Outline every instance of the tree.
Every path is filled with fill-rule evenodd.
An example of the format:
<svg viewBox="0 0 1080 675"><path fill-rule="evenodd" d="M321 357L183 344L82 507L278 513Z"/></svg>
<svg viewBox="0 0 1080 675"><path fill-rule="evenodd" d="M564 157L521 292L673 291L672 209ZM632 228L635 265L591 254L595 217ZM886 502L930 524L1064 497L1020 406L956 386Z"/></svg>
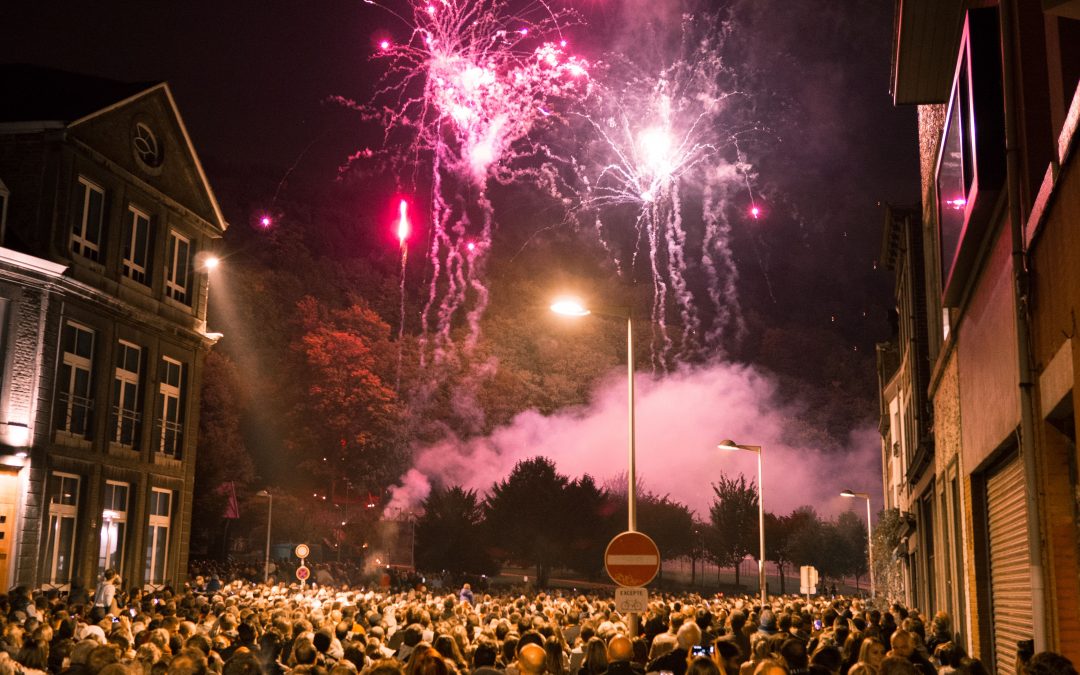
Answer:
<svg viewBox="0 0 1080 675"><path fill-rule="evenodd" d="M794 510L788 517L788 552L792 563L799 566L810 565L820 568L820 554L823 543L823 523L814 509L809 506L803 506Z"/></svg>
<svg viewBox="0 0 1080 675"><path fill-rule="evenodd" d="M552 566L561 560L565 551L566 525L571 519L580 517L571 509L568 514L566 495L569 479L556 471L555 463L541 456L518 462L508 477L492 486L485 504L485 519L493 540L499 542L504 549L500 558L535 565L538 586L546 586Z"/></svg>
<svg viewBox="0 0 1080 675"><path fill-rule="evenodd" d="M901 571L897 564L896 551L901 542L901 535L905 527L905 522L898 509L883 509L878 516L877 523L873 530L873 563L877 590L887 601L894 601L902 598L904 593L904 583Z"/></svg>
<svg viewBox="0 0 1080 675"><path fill-rule="evenodd" d="M561 564L594 578L600 575L603 569L603 553L608 542L621 529L620 524L625 520L619 520L611 496L598 486L590 475L586 475L569 483L564 490L563 503L560 510L566 518L563 536L565 548L560 557Z"/></svg>
<svg viewBox="0 0 1080 675"><path fill-rule="evenodd" d="M867 555L867 533L866 524L853 511L847 511L840 514L835 521L837 537L846 558L843 568L845 574L854 575L858 587L859 579L868 572Z"/></svg>
<svg viewBox="0 0 1080 675"><path fill-rule="evenodd" d="M710 518L711 530L709 540L709 549L718 565L735 567L736 574L735 583L740 584L738 564L747 556L758 551L755 542L758 531L758 499L755 484L748 481L742 473L736 478L730 478L721 472L719 480L713 484L714 497L710 510Z"/></svg>
<svg viewBox="0 0 1080 675"><path fill-rule="evenodd" d="M229 519L223 518L231 500L254 479L254 465L246 447L241 430L241 413L248 394L233 362L222 353L211 351L204 361L196 458L195 483L192 519L204 527L193 528L193 538L201 539L201 544L211 553L227 553L227 527ZM221 548L211 542L222 542Z"/></svg>
<svg viewBox="0 0 1080 675"><path fill-rule="evenodd" d="M776 564L780 577L780 595L786 594L785 569L792 563L791 544L790 537L792 519L788 516L778 516L766 511L765 521L766 558Z"/></svg>
<svg viewBox="0 0 1080 675"><path fill-rule="evenodd" d="M346 477L359 487L374 491L380 490L400 475L406 460L402 429L403 412L392 384L396 349L390 342L390 327L360 299L343 310L328 310L311 296L298 302L297 308L303 331L293 348L302 355L306 365L306 376L290 439L291 445L301 457L301 463L325 481Z"/></svg>
<svg viewBox="0 0 1080 675"><path fill-rule="evenodd" d="M419 568L432 570L445 569L455 573L489 574L494 570L494 565L483 545L482 525L483 515L483 505L475 491L456 486L445 488L435 486L423 503L423 514L416 522L416 563Z"/></svg>

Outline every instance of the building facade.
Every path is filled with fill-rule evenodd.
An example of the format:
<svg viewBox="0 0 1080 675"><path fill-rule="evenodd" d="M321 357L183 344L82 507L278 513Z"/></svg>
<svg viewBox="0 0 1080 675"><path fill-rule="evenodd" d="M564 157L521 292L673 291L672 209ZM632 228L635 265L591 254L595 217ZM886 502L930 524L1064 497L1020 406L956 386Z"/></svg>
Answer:
<svg viewBox="0 0 1080 675"><path fill-rule="evenodd" d="M66 589L75 582L92 587L103 569L119 569L126 585L155 587L182 582L187 564L202 361L218 336L207 332L208 255L227 227L166 84L132 85L26 66L0 66L0 85L6 93L0 112L0 377L0 579L7 586Z"/></svg>
<svg viewBox="0 0 1080 675"><path fill-rule="evenodd" d="M892 89L896 105L918 105L922 211L904 220L905 227L921 230L926 332L929 476L908 502L919 547L933 547L916 558L923 572L913 577L910 595L923 611L950 611L959 640L995 672L1014 673L1018 640L1034 639L1036 650L1053 649L1080 663L1080 585L1077 451L1075 441L1076 315L1080 298L1080 177L1076 157L1080 103L1080 2L1072 0L1002 0L998 2L903 0L897 3Z"/></svg>

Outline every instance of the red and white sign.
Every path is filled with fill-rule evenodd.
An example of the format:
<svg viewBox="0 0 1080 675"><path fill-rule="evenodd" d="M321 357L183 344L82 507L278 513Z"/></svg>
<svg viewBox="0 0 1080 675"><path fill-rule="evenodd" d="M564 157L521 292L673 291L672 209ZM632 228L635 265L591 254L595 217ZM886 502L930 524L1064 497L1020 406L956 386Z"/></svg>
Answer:
<svg viewBox="0 0 1080 675"><path fill-rule="evenodd" d="M297 579L304 583L309 577L311 569L301 564L296 570L295 574Z"/></svg>
<svg viewBox="0 0 1080 675"><path fill-rule="evenodd" d="M615 536L608 545L604 556L605 568L610 578L619 585L630 587L641 587L647 585L658 573L661 560L658 548L651 538L641 532L627 531Z"/></svg>

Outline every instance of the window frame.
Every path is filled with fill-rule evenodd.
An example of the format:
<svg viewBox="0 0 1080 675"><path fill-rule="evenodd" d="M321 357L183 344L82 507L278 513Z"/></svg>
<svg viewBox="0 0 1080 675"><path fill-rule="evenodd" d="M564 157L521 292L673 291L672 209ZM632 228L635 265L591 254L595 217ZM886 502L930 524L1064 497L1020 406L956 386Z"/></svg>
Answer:
<svg viewBox="0 0 1080 675"><path fill-rule="evenodd" d="M165 296L173 300L186 305L190 305L191 289L193 273L193 247L191 238L174 229L170 229L166 250L167 259L165 269ZM179 250L178 242L183 242L187 248L186 258L183 262L184 284L180 283L176 280L180 269Z"/></svg>
<svg viewBox="0 0 1080 675"><path fill-rule="evenodd" d="M156 451L161 456L181 461L183 457L184 427L184 410L185 368L184 363L174 358L163 355L161 359L161 374L158 390L159 400L157 409L159 430ZM169 401L175 398L175 419L169 419ZM175 384L168 380L171 365L176 367L177 379ZM169 447L170 431L172 435L171 451Z"/></svg>
<svg viewBox="0 0 1080 675"><path fill-rule="evenodd" d="M977 267L977 258L982 240L989 230L996 200L1005 181L1005 143L1000 45L996 7L967 9L935 167L933 181L939 267L943 305L947 307L959 307L969 279ZM946 162L947 137L954 122L959 124L961 168L960 176L966 190L963 195L943 194L941 182L943 166ZM944 209L946 202L962 214L956 231L946 235L941 228L946 220ZM947 238L957 240L953 250L946 250L942 241Z"/></svg>
<svg viewBox="0 0 1080 675"><path fill-rule="evenodd" d="M127 482L107 479L103 491L102 519L101 538L98 555L98 569L99 573L110 567L117 570L121 570L125 561L125 550L130 531L128 527L131 499L131 484ZM118 555L119 562L115 565L109 565L109 559L110 555L108 549L109 540L105 538L110 534L109 525L122 525L123 529L117 537L113 549L114 554ZM112 486L114 495L117 487L123 487L125 496L123 510L115 509L115 503L105 503L105 497L108 493L108 486Z"/></svg>
<svg viewBox="0 0 1080 675"><path fill-rule="evenodd" d="M64 471L51 471L48 510L48 525L46 532L45 552L44 561L46 565L45 575L49 584L64 586L69 585L74 572L74 557L78 535L78 515L81 490L82 476ZM61 544L62 522L65 518L72 520L71 540L67 547L68 562L67 579L58 578L58 565L61 554ZM73 504L63 503L64 485L66 480L72 480L75 484ZM52 488L52 478L60 478L60 500L57 500L57 493Z"/></svg>
<svg viewBox="0 0 1080 675"><path fill-rule="evenodd" d="M139 449L142 424L142 386L145 350L142 346L124 339L117 339L117 357L114 361L112 399L111 406L112 422L110 426L110 443L135 450ZM136 365L138 371L131 371L127 369L126 357L121 364L121 355L126 355L130 349L137 352ZM134 409L129 409L124 406L125 392L128 387L134 387ZM124 422L131 422L131 442L124 442Z"/></svg>
<svg viewBox="0 0 1080 675"><path fill-rule="evenodd" d="M66 319L61 330L61 345L62 351L60 371L57 375L57 392L56 396L57 408L62 409L62 416L57 422L56 429L72 436L88 438L92 435L94 416L94 399L92 395L94 390L93 364L97 331L87 325L77 321ZM90 356L83 356L75 352L70 352L63 347L64 333L69 327L75 330L75 349L78 344L78 331L88 333L90 337ZM87 388L86 395L76 394L77 370L86 371ZM78 403L84 410L84 429L78 430L73 428L74 411ZM71 370L65 383L62 375L65 368Z"/></svg>
<svg viewBox="0 0 1080 675"><path fill-rule="evenodd" d="M102 250L102 242L104 238L106 203L106 191L103 186L81 174L77 178L77 182L82 192L82 197L78 219L73 224L70 236L69 249L72 253L101 264ZM93 192L99 193L101 200L101 206L98 214L97 233L97 241L91 241L87 236L87 227L91 194ZM76 227L80 228L78 232L74 231Z"/></svg>
<svg viewBox="0 0 1080 675"><path fill-rule="evenodd" d="M170 546L171 524L173 509L174 491L166 488L152 487L150 491L150 502L148 506L146 552L144 575L145 584L154 585L163 584L167 575L168 554ZM157 512L158 500L164 495L167 499L167 512L163 514ZM158 540L159 530L164 530L164 544L162 552L158 550ZM160 567L161 579L154 576Z"/></svg>
<svg viewBox="0 0 1080 675"><path fill-rule="evenodd" d="M150 286L150 247L152 222L151 215L131 202L128 206L128 221L125 225L124 233L121 268L122 275L144 285ZM142 251L143 262L141 266L136 260L136 248L138 240L137 228L140 218L145 222Z"/></svg>

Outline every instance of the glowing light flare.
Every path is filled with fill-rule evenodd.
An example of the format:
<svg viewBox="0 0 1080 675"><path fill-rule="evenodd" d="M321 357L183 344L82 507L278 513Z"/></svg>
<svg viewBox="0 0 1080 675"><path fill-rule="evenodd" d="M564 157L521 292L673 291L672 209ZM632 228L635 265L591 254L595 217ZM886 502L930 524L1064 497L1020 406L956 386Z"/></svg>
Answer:
<svg viewBox="0 0 1080 675"><path fill-rule="evenodd" d="M750 210L750 214L754 219L758 219L761 214L761 209L755 205Z"/></svg>
<svg viewBox="0 0 1080 675"><path fill-rule="evenodd" d="M467 246L467 250L471 252L475 251L477 245L473 242L468 242L466 248Z"/></svg>
<svg viewBox="0 0 1080 675"><path fill-rule="evenodd" d="M651 177L662 180L670 176L675 167L674 155L675 151L673 139L667 130L659 127L653 127L640 132L638 139L638 148L642 161L642 166L650 173Z"/></svg>
<svg viewBox="0 0 1080 675"><path fill-rule="evenodd" d="M270 228L272 224L272 220L267 214L259 218L258 223L261 228L265 230Z"/></svg>
<svg viewBox="0 0 1080 675"><path fill-rule="evenodd" d="M579 317L588 316L592 312L584 306L580 299L569 297L562 297L555 300L550 306L550 310L555 313L566 316Z"/></svg>
<svg viewBox="0 0 1080 675"><path fill-rule="evenodd" d="M391 45L390 41L385 39L379 42L379 48L383 51L387 51L390 49Z"/></svg>
<svg viewBox="0 0 1080 675"><path fill-rule="evenodd" d="M966 198L960 197L945 202L951 209L959 211L959 210L963 210L967 203Z"/></svg>
<svg viewBox="0 0 1080 675"><path fill-rule="evenodd" d="M397 228L397 236L401 245L404 246L406 240L410 232L410 224L408 218L408 206L406 201L402 199L399 204L399 218Z"/></svg>

